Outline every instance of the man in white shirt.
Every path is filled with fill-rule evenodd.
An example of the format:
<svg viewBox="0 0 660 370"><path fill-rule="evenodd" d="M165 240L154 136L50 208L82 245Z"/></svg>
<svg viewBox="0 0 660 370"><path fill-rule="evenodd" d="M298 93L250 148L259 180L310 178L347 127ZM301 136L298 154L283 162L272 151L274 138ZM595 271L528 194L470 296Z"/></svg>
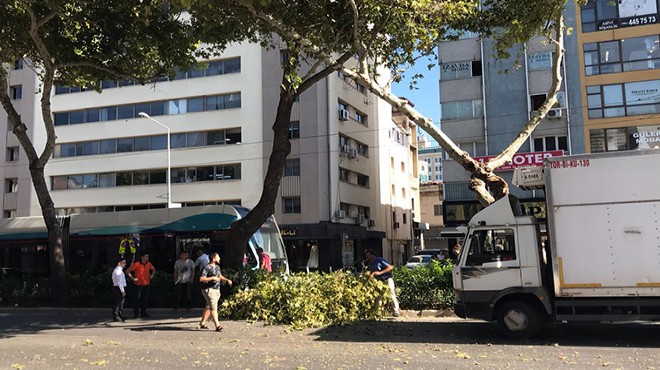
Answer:
<svg viewBox="0 0 660 370"><path fill-rule="evenodd" d="M126 265L126 259L121 258L118 262L112 273L112 277L113 287L112 291L113 297L113 310L112 308L113 320L114 322L125 321L123 314L123 308L126 296L125 287L126 289L126 282L125 275L123 270Z"/></svg>
<svg viewBox="0 0 660 370"><path fill-rule="evenodd" d="M175 310L183 305L189 310L191 307L191 289L190 284L194 277L195 273L195 265L188 257L188 251L182 250L180 253L180 258L174 263L174 282L177 293L177 299L174 308Z"/></svg>

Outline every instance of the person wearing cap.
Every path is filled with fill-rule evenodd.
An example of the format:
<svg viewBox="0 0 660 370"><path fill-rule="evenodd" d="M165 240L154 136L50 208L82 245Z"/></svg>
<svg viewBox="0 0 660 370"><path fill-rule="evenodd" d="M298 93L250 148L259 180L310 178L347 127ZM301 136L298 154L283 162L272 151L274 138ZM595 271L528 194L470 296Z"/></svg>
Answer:
<svg viewBox="0 0 660 370"><path fill-rule="evenodd" d="M116 266L112 272L112 277L113 287L112 291L113 303L112 313L114 322L122 321L122 322L126 321L123 315L123 308L126 296L125 287L126 289L126 282L125 275L123 270L126 265L126 261L124 258L120 258Z"/></svg>

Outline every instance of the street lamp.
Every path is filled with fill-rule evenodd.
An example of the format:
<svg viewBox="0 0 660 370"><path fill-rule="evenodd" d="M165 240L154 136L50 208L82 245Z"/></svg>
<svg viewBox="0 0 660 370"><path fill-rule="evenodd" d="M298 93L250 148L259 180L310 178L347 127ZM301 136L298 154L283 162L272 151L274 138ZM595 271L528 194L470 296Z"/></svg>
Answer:
<svg viewBox="0 0 660 370"><path fill-rule="evenodd" d="M166 176L167 190L167 208L180 208L182 204L178 203L172 203L171 198L171 159L170 136L170 128L164 124L153 118L144 112L139 112L139 116L146 118L165 128L167 132L167 172Z"/></svg>

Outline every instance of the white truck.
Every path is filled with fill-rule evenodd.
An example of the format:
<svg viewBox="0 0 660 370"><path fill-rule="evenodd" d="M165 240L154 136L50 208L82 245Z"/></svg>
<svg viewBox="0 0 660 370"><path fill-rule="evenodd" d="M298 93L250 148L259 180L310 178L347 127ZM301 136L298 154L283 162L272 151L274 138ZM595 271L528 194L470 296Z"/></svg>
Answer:
<svg viewBox="0 0 660 370"><path fill-rule="evenodd" d="M505 335L516 338L527 338L536 334L544 322L581 321L647 321L660 320L660 150L649 150L546 158L543 167L521 169L514 173L514 183L526 189L544 188L547 202L547 236L535 217L523 215L517 199L511 195L498 200L475 215L469 222L463 249L453 270L453 281L455 293L454 310L459 317L495 320Z"/></svg>

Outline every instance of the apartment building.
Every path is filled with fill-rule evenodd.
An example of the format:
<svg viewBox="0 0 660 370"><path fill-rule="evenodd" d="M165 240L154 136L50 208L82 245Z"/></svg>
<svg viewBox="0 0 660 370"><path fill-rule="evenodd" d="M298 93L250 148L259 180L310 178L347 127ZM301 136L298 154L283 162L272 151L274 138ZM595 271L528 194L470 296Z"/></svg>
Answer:
<svg viewBox="0 0 660 370"><path fill-rule="evenodd" d="M441 43L438 48L441 58L440 77L441 128L462 149L479 159L484 161L505 149L544 101L551 82L551 65L554 46L545 42L545 38L537 37L512 52L511 60L497 60L493 58L493 40L480 38L475 34L467 32L460 35L459 40ZM574 35L565 37L564 46L566 52L562 65L563 80L558 97L559 101L519 151L510 165L502 167L496 172L510 183L513 168L518 166L539 165L546 156L585 152L578 51L578 38ZM444 157L442 175L444 187L443 218L446 226L464 225L482 207L468 188L469 174L453 160ZM520 190L511 186L511 192L519 197L525 212L544 218L545 206L542 193ZM567 27L575 27L575 9L572 3L566 10ZM516 55L520 52L519 68L514 68ZM457 233L447 232L448 237L455 238Z"/></svg>
<svg viewBox="0 0 660 370"><path fill-rule="evenodd" d="M52 197L60 214L165 208L169 200L184 207L213 204L239 204L250 208L258 202L272 144L272 131L281 81L280 50L266 50L255 44L243 43L229 46L218 59L210 60L205 68L181 72L171 80L166 79L147 86L136 85L128 81L102 81L103 93L77 88L57 87L51 100L57 137L55 152L46 169ZM411 161L416 149L402 129L394 123L390 107L358 85L335 73L302 94L295 103L290 132L293 149L286 166L275 214L287 245L292 269L311 267L326 271L352 265L365 248L372 248L390 258L402 258L412 238L412 209L418 188L403 181L417 175ZM0 121L8 127L4 142L6 157L0 168L5 187L2 204L4 217L41 215L41 211L30 178L26 159L2 112ZM11 93L38 149L44 145L45 138L39 105L39 82L30 68L20 60L10 70ZM167 177L168 155L171 161L171 192L168 197ZM158 122L140 116L142 111Z"/></svg>
<svg viewBox="0 0 660 370"><path fill-rule="evenodd" d="M581 113L584 121L585 146L588 152L600 152L655 148L660 148L660 72L660 4L657 0L630 0L614 2L590 0L585 6L577 7L580 77L582 84L580 92L584 108Z"/></svg>

